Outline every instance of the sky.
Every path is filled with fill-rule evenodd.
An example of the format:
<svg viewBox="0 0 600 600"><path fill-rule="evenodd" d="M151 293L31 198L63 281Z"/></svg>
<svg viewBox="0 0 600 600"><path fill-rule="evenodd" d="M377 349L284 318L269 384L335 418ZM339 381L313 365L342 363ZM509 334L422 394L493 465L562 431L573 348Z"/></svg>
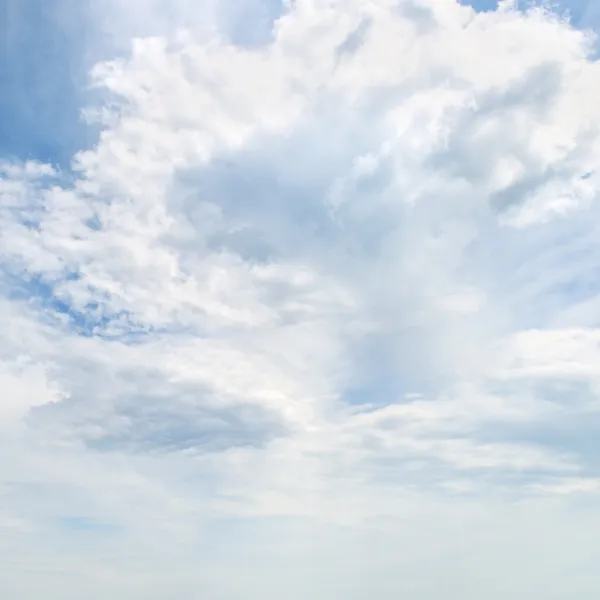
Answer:
<svg viewBox="0 0 600 600"><path fill-rule="evenodd" d="M545 4L403 0L0 0L0 564L1 598L156 600L316 599L595 600L600 592L600 249L600 66L594 30L600 30L600 9L592 0Z"/></svg>

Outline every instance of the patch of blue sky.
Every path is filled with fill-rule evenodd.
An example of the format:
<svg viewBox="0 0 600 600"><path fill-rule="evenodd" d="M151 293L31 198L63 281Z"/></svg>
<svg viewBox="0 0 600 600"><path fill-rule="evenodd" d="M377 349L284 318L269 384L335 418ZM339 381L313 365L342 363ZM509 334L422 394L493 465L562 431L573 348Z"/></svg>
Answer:
<svg viewBox="0 0 600 600"><path fill-rule="evenodd" d="M61 324L72 332L84 337L99 337L105 339L112 339L131 344L142 341L151 333L150 329L138 327L131 315L124 311L115 312L107 311L100 301L89 303L82 308L76 307L67 295L60 292L60 284L78 279L79 275L75 273L68 274L62 279L51 281L38 275L26 274L15 274L4 269L0 274L0 288L4 296L12 300L27 302L36 306L44 317L56 324Z"/></svg>
<svg viewBox="0 0 600 600"><path fill-rule="evenodd" d="M103 321L107 321L105 317L100 317L95 314L97 307L90 305L86 311L81 311L75 308L67 298L63 297L57 293L57 284L44 280L41 276L33 275L21 277L5 274L3 278L8 288L8 295L11 300L17 300L26 301L37 305L51 315L54 319L65 320L80 335L89 336L93 335L96 328L103 325ZM73 273L65 279L77 279L77 274Z"/></svg>
<svg viewBox="0 0 600 600"><path fill-rule="evenodd" d="M233 44L246 47L259 47L268 43L272 39L274 22L281 16L285 8L285 3L280 0L238 0L238 2L219 2L220 11L218 18L219 27L223 33Z"/></svg>
<svg viewBox="0 0 600 600"><path fill-rule="evenodd" d="M568 18L575 27L585 29L600 30L600 4L595 0L558 0L554 1L542 0L516 0L517 7L521 10L526 10L534 6L545 6ZM479 12L495 11L498 6L498 0L461 0L461 3L471 6Z"/></svg>
<svg viewBox="0 0 600 600"><path fill-rule="evenodd" d="M561 14L567 14L573 25L580 28L593 29L598 31L600 27L600 9L597 0L561 0L560 2L546 3L548 5L556 8ZM538 4L542 4L540 1Z"/></svg>
<svg viewBox="0 0 600 600"><path fill-rule="evenodd" d="M402 402L409 402L423 394L435 396L443 386L445 375L437 370L438 375L432 377L434 357L427 352L430 333L417 327L406 327L389 335L379 335L364 341L353 353L354 374L342 393L342 400L353 407L361 407L368 410ZM402 337L403 342L401 349L393 349L392 336Z"/></svg>
<svg viewBox="0 0 600 600"><path fill-rule="evenodd" d="M118 525L98 520L94 518L83 516L65 516L57 519L57 524L62 531L72 533L85 533L100 534L117 533L122 530Z"/></svg>
<svg viewBox="0 0 600 600"><path fill-rule="evenodd" d="M0 158L24 160L34 159L68 169L73 155L77 150L91 146L97 133L80 119L81 109L88 101L86 94L88 65L86 49L88 33L83 16L83 3L74 3L61 0L0 0L0 93Z"/></svg>
<svg viewBox="0 0 600 600"><path fill-rule="evenodd" d="M376 408L401 402L406 394L409 394L421 389L421 382L415 374L405 369L399 369L387 355L385 350L374 344L366 344L355 353L355 371L354 376L342 394L343 401L351 405Z"/></svg>
<svg viewBox="0 0 600 600"><path fill-rule="evenodd" d="M483 12L492 11L496 9L498 5L498 0L462 0L461 3L472 6L476 10L479 12Z"/></svg>

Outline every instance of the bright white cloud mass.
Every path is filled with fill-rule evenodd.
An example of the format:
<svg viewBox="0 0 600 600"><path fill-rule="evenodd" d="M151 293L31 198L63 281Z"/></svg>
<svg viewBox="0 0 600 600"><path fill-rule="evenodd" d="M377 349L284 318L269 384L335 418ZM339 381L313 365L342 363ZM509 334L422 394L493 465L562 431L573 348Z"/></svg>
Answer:
<svg viewBox="0 0 600 600"><path fill-rule="evenodd" d="M494 11L479 12L450 0L296 0L283 7L260 0L232 3L103 0L81 11L88 25L90 67L83 127L100 135L63 165L38 157L4 156L0 165L0 594L4 598L163 600L174 597L209 600L259 599L596 599L600 591L600 248L600 69L592 33L572 26L561 14L539 7L523 11L506 0Z"/></svg>

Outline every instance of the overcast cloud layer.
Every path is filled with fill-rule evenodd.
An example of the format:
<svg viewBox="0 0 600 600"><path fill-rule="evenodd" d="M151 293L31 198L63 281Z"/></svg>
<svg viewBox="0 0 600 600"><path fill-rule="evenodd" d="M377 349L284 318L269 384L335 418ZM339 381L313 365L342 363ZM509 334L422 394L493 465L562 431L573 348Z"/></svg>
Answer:
<svg viewBox="0 0 600 600"><path fill-rule="evenodd" d="M600 594L600 203L600 73L591 10L575 4L582 27L572 26L563 13L539 7L522 11L506 0L491 12L445 0L320 0L220 2L83 2L76 16L54 1L49 19L66 31L71 87L63 101L81 110L83 121L58 125L47 117L57 144L26 153L24 147L45 132L14 129L15 151L4 148L0 165L0 591L2 598L165 600L303 599L593 600ZM37 92L41 106L62 101L53 73ZM26 61L13 51L11 73L26 72Z"/></svg>

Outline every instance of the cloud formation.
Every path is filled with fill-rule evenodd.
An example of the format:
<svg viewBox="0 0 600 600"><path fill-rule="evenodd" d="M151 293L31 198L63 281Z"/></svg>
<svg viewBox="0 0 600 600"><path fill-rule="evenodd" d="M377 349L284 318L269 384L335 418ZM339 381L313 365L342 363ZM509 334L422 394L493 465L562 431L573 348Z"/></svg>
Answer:
<svg viewBox="0 0 600 600"><path fill-rule="evenodd" d="M592 598L598 588L592 532L597 532L598 463L592 425L599 419L600 349L597 231L600 145L600 72L592 37L545 8L519 12L508 0L486 13L446 0L297 0L284 8L252 0L235 13L207 4L175 3L170 21L159 6L142 22L145 3L130 3L115 48L134 33L129 50L95 64L90 75L96 100L83 111L89 124L101 130L97 143L75 154L68 170L34 159L0 164L0 443L4 449L0 482L0 552L15 563L4 582L15 597L50 588L51 598L72 598L84 586L94 597L167 598L175 591L191 597L238 598L248 586L268 598L381 596L503 598L520 590L531 598L572 598ZM258 18L264 28L250 36L242 14ZM114 14L117 4L103 1L93 18ZM525 557L542 546L555 549L524 566ZM557 561L561 538L572 558ZM511 581L491 586L505 568Z"/></svg>

